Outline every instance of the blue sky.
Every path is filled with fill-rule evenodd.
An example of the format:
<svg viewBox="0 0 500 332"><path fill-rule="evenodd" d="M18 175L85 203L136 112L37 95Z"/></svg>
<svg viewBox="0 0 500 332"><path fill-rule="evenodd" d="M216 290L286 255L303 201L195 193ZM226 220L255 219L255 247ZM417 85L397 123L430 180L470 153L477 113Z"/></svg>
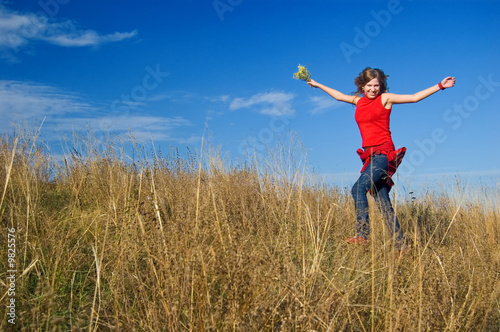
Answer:
<svg viewBox="0 0 500 332"><path fill-rule="evenodd" d="M396 105L392 112L391 127L395 144L409 148L397 179L408 188L413 184L454 183L456 174L465 182L480 183L500 188L500 156L494 150L499 143L500 65L500 3L496 1L287 1L231 0L135 1L18 0L1 2L0 12L0 132L13 133L14 124L26 124L35 131L45 117L41 135L55 153L61 153L61 139L71 139L73 133L90 128L95 132L118 134L132 130L137 140L147 145L198 150L203 136L234 162L245 160L249 152L265 153L265 147L277 144L280 136L295 133L307 152L309 167L335 185L350 186L358 174L361 164L355 152L361 141L352 106L336 102L324 93L292 78L299 63L307 66L315 80L346 93L354 91L353 79L366 66L381 68L389 75L389 91L396 93L414 93L433 85L449 74L457 78L456 87L438 93L416 104Z"/></svg>

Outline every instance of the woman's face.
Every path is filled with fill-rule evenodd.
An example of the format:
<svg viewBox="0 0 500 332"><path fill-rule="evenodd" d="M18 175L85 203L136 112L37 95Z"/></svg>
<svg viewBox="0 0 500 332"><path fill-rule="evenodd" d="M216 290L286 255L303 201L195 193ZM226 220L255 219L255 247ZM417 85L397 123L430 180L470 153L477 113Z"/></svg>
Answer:
<svg viewBox="0 0 500 332"><path fill-rule="evenodd" d="M363 91L365 96L370 99L375 99L380 93L380 86L379 82L377 78L375 78L370 81L363 87Z"/></svg>

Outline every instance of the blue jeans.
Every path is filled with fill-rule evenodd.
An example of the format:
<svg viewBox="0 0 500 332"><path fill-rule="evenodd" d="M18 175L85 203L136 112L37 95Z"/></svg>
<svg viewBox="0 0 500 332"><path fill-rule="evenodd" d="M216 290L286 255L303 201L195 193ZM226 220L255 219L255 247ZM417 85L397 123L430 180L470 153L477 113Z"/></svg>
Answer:
<svg viewBox="0 0 500 332"><path fill-rule="evenodd" d="M368 239L370 233L369 216L367 193L370 189L380 210L385 218L386 224L393 236L395 241L395 248L400 249L405 246L404 241L404 237L398 220L394 213L394 211L389 196L390 187L386 182L388 167L388 160L387 156L382 154L372 156L370 162L352 188L352 195L355 203L356 217L356 231L358 236Z"/></svg>

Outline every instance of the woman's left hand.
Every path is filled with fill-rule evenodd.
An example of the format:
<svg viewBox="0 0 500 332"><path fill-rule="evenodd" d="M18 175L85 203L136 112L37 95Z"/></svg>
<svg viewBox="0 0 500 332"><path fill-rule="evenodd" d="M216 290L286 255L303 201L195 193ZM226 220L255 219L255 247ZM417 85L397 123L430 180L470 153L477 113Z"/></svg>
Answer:
<svg viewBox="0 0 500 332"><path fill-rule="evenodd" d="M454 86L455 82L455 77L447 77L441 81L442 86L445 88L450 88Z"/></svg>

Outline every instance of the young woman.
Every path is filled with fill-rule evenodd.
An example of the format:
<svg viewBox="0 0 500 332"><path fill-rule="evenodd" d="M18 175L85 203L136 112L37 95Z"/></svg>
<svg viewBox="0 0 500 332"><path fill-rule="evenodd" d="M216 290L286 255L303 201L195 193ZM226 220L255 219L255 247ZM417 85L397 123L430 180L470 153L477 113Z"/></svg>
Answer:
<svg viewBox="0 0 500 332"><path fill-rule="evenodd" d="M455 77L447 77L437 84L424 90L411 95L406 95L387 93L387 77L381 69L365 68L354 81L357 88L355 95L347 95L312 80L307 82L311 87L319 88L337 100L356 105L355 118L361 133L363 149L357 149L364 164L359 178L352 188L352 195L354 200L356 213L356 236L345 240L350 243L364 243L368 241L370 231L368 209L368 200L366 195L369 190L373 194L379 208L385 217L388 228L393 234L395 250L401 250L406 247L402 231L398 220L394 213L389 196L389 192L393 183L391 178L405 153L405 148L395 150L390 131L390 115L393 104L415 103L441 90L453 87L455 83Z"/></svg>

